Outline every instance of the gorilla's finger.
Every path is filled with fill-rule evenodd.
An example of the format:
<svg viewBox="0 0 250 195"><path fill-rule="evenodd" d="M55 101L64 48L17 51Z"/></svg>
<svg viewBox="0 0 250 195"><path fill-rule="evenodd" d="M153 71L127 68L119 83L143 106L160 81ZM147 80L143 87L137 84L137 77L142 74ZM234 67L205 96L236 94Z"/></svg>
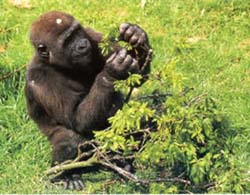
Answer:
<svg viewBox="0 0 250 195"><path fill-rule="evenodd" d="M81 190L85 187L82 181L80 180L75 180L74 183L74 188L77 190Z"/></svg>
<svg viewBox="0 0 250 195"><path fill-rule="evenodd" d="M133 34L134 34L135 28L135 27L131 25L132 26L128 26L130 27L125 31L124 36L124 40L127 41L128 41Z"/></svg>
<svg viewBox="0 0 250 195"><path fill-rule="evenodd" d="M72 177L71 181L73 185L73 188L76 190L81 190L85 187L82 180L80 175L77 174L73 174Z"/></svg>
<svg viewBox="0 0 250 195"><path fill-rule="evenodd" d="M63 187L63 189L67 189L68 187L68 183L65 181L64 181L61 183Z"/></svg>
<svg viewBox="0 0 250 195"><path fill-rule="evenodd" d="M115 58L117 54L116 52L114 53L107 59L106 63L108 63L112 62Z"/></svg>
<svg viewBox="0 0 250 195"><path fill-rule="evenodd" d="M71 190L75 189L74 188L73 182L74 181L70 180L69 179L67 188Z"/></svg>
<svg viewBox="0 0 250 195"><path fill-rule="evenodd" d="M76 180L72 181L75 191L76 190L80 190L80 187L78 183L78 180Z"/></svg>
<svg viewBox="0 0 250 195"><path fill-rule="evenodd" d="M125 69L127 69L129 67L133 60L131 56L129 55L127 55L122 64Z"/></svg>
<svg viewBox="0 0 250 195"><path fill-rule="evenodd" d="M144 44L145 40L144 37L140 37L138 40L138 41L132 46L136 48Z"/></svg>
<svg viewBox="0 0 250 195"><path fill-rule="evenodd" d="M118 54L119 56L124 58L126 56L127 50L124 48L120 50Z"/></svg>
<svg viewBox="0 0 250 195"><path fill-rule="evenodd" d="M54 185L63 189L67 189L68 183L66 181L62 180L60 181L51 181L53 184Z"/></svg>
<svg viewBox="0 0 250 195"><path fill-rule="evenodd" d="M126 31L129 26L129 24L127 23L122 23L119 28L119 31L121 35L123 35L125 31Z"/></svg>
<svg viewBox="0 0 250 195"><path fill-rule="evenodd" d="M133 61L129 68L128 72L133 73L139 73L139 68L138 61L134 59L133 60Z"/></svg>
<svg viewBox="0 0 250 195"><path fill-rule="evenodd" d="M114 61L120 63L122 63L124 60L127 54L127 50L123 48L124 49L120 50L116 57Z"/></svg>
<svg viewBox="0 0 250 195"><path fill-rule="evenodd" d="M78 183L81 189L84 189L85 187L84 183L82 182L84 181L78 180Z"/></svg>
<svg viewBox="0 0 250 195"><path fill-rule="evenodd" d="M129 43L132 45L136 44L139 38L140 37L136 34L135 34L130 38Z"/></svg>

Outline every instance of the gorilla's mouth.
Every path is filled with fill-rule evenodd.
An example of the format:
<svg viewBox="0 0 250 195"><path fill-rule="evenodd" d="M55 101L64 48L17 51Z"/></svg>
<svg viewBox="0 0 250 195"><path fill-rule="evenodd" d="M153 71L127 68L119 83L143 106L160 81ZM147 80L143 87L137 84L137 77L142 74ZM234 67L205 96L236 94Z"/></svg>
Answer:
<svg viewBox="0 0 250 195"><path fill-rule="evenodd" d="M87 47L76 49L72 52L72 56L74 59L79 58L83 58L87 57L91 54L91 50L92 48L90 45Z"/></svg>
<svg viewBox="0 0 250 195"><path fill-rule="evenodd" d="M84 51L78 52L76 51L72 53L72 62L75 63L84 63L84 64L89 62L90 61L92 56L91 53L91 48L90 47L86 48Z"/></svg>
<svg viewBox="0 0 250 195"><path fill-rule="evenodd" d="M88 56L90 53L90 49L86 48L88 49L83 50L85 51L78 52L80 51L75 51L72 53L72 57L75 58L80 58Z"/></svg>

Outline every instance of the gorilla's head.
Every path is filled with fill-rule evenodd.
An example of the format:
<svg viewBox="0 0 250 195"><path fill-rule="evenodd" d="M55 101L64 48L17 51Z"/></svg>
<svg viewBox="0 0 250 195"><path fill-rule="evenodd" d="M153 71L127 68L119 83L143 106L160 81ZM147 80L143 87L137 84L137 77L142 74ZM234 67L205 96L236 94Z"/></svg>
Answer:
<svg viewBox="0 0 250 195"><path fill-rule="evenodd" d="M86 66L90 63L93 56L92 47L93 42L79 22L74 19L71 15L61 12L56 11L52 11L42 15L39 19L32 24L30 32L30 39L36 51L36 55L37 55L43 60L47 60L49 64L62 66L65 67L71 67L76 65L80 66Z"/></svg>

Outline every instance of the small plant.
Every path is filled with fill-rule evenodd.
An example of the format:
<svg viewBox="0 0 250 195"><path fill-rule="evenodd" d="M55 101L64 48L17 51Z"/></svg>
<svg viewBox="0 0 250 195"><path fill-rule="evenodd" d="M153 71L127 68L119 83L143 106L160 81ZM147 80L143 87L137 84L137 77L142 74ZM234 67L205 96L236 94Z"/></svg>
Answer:
<svg viewBox="0 0 250 195"><path fill-rule="evenodd" d="M111 150L117 153L122 151L124 155L133 155L135 159L133 163L141 177L146 178L151 189L150 193L160 193L189 191L196 192L207 192L211 189L216 187L216 172L222 163L227 163L228 159L223 155L224 151L228 150L226 144L227 137L230 133L228 129L228 123L223 114L217 106L215 101L206 94L201 94L195 97L189 92L193 89L186 88L182 89L182 77L174 69L175 61L170 61L166 69L160 70L151 76L148 82L157 87L158 90L149 95L142 96L138 95L118 112L114 117L110 118L111 127L105 131L97 132L95 135L100 147L104 151ZM162 189L162 185L168 191L158 191L155 189ZM142 135L138 141L138 134ZM155 187L159 185L160 188Z"/></svg>

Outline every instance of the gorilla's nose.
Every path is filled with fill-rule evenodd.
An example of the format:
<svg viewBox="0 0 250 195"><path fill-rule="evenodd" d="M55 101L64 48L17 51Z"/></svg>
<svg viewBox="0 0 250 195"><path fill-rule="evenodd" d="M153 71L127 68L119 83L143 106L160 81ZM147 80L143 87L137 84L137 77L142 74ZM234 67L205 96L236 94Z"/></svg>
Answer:
<svg viewBox="0 0 250 195"><path fill-rule="evenodd" d="M78 42L76 50L79 52L85 52L89 46L89 41L86 39L80 39L82 40L78 40L80 41Z"/></svg>

